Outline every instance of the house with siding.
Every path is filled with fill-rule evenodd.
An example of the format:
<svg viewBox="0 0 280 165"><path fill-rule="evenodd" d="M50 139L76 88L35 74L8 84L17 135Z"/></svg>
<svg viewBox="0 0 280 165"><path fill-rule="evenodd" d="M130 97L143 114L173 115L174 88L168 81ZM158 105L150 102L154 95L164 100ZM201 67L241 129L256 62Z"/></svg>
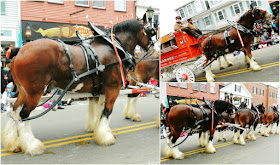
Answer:
<svg viewBox="0 0 280 165"><path fill-rule="evenodd" d="M212 32L213 34L217 31L223 30L229 27L227 20L236 21L247 11L250 9L250 3L254 6L258 6L265 10L270 11L270 8L268 0L254 0L238 1L218 0L193 0L188 2L184 5L180 6L179 8L175 9L178 15L182 16L182 23L187 23L187 19L192 18L194 24L205 34Z"/></svg>
<svg viewBox="0 0 280 165"><path fill-rule="evenodd" d="M0 23L1 43L1 47L4 49L9 46L12 45L17 47L19 43L19 38L18 36L20 32L20 1L18 1L12 0L14 1L8 0L1 0L1 8Z"/></svg>

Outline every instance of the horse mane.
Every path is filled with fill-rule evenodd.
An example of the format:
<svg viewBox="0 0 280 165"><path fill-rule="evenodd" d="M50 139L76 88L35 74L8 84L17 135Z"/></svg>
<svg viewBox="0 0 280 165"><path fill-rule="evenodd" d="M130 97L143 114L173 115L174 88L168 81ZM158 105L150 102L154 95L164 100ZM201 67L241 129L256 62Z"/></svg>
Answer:
<svg viewBox="0 0 280 165"><path fill-rule="evenodd" d="M134 19L132 20L127 20L123 22L117 23L117 24L113 26L113 32L116 33L127 31L134 33L138 33L138 32L140 29L140 25L138 21Z"/></svg>

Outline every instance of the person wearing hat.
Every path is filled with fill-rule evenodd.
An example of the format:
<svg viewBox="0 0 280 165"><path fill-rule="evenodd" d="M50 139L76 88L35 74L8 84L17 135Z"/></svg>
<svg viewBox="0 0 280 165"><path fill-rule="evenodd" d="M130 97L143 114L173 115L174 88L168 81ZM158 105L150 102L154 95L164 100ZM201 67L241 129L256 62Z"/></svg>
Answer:
<svg viewBox="0 0 280 165"><path fill-rule="evenodd" d="M176 20L174 27L174 31L181 30L179 29L184 29L187 27L185 26L181 23L181 18L182 17L178 16L175 18Z"/></svg>
<svg viewBox="0 0 280 165"><path fill-rule="evenodd" d="M201 31L192 24L191 18L189 19L188 20L188 24L189 25L185 26L181 23L181 17L179 16L176 17L176 22L174 26L174 30L177 31L177 30L181 30L192 36L196 37L194 38L199 38L202 33L201 32ZM196 32L197 29L200 32Z"/></svg>
<svg viewBox="0 0 280 165"><path fill-rule="evenodd" d="M199 34L200 35L202 35L202 33L194 24L193 26L192 18L190 18L186 21L188 21L187 27L191 28L189 29L192 30Z"/></svg>

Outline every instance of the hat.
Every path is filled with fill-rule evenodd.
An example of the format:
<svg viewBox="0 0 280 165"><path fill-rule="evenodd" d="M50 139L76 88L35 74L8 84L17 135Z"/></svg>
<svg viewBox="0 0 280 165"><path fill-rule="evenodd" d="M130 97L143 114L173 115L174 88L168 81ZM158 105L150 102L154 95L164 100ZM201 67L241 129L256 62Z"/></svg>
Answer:
<svg viewBox="0 0 280 165"><path fill-rule="evenodd" d="M191 18L187 19L188 22L193 19Z"/></svg>
<svg viewBox="0 0 280 165"><path fill-rule="evenodd" d="M180 18L181 20L181 16L176 16L176 18L174 19Z"/></svg>

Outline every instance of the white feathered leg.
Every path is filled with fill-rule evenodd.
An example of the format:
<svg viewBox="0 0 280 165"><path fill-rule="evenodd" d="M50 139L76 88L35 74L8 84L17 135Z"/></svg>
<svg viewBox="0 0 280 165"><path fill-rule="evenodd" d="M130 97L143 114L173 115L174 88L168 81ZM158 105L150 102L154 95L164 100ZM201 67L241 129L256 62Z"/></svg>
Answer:
<svg viewBox="0 0 280 165"><path fill-rule="evenodd" d="M250 139L251 141L255 141L256 139L255 134L255 130L253 128L250 133L251 134Z"/></svg>
<svg viewBox="0 0 280 165"><path fill-rule="evenodd" d="M258 63L253 60L253 56L251 59L246 55L245 54L245 58L246 60L244 61L249 61L250 66L250 70L251 69L255 71L261 70L261 66L259 65L258 64Z"/></svg>
<svg viewBox="0 0 280 165"><path fill-rule="evenodd" d="M97 116L101 116L101 114L94 114L99 112L101 111L96 110L98 102L98 98L94 97L95 98L89 98L88 112L87 119L87 123L86 128L87 132L93 132L94 130L95 125L98 119L97 120Z"/></svg>
<svg viewBox="0 0 280 165"><path fill-rule="evenodd" d="M276 130L275 134L279 134L279 125L276 125Z"/></svg>
<svg viewBox="0 0 280 165"><path fill-rule="evenodd" d="M225 130L223 130L222 133L222 137L224 140L225 141L226 141Z"/></svg>
<svg viewBox="0 0 280 165"><path fill-rule="evenodd" d="M220 134L221 134L219 130L217 136L217 141L221 141L221 139Z"/></svg>
<svg viewBox="0 0 280 165"><path fill-rule="evenodd" d="M175 159L182 159L184 158L184 154L183 153L179 151L178 147L170 148L166 142L165 147L162 152L163 152L163 154L167 157L171 157ZM172 146L174 145L171 140L171 139L168 138L167 140L168 140L170 145Z"/></svg>
<svg viewBox="0 0 280 165"><path fill-rule="evenodd" d="M246 144L244 140L243 133L246 131L243 131L240 135L240 130L238 133L240 136L239 137L239 144L243 145L247 145Z"/></svg>
<svg viewBox="0 0 280 165"><path fill-rule="evenodd" d="M271 124L269 128L269 132L267 133L272 134L273 134L273 131L272 131L274 124Z"/></svg>
<svg viewBox="0 0 280 165"><path fill-rule="evenodd" d="M14 120L10 119L9 119L5 126L2 130L1 135L1 141L3 145L8 151L15 152L20 152L21 150L19 138L17 126L17 124ZM17 116L18 116L18 112L16 112L12 111L11 113L13 117L14 119L16 115ZM22 105L21 107L18 109L21 109Z"/></svg>
<svg viewBox="0 0 280 165"><path fill-rule="evenodd" d="M234 132L233 134L233 138L232 142L235 144L239 143L238 142L237 137L237 132Z"/></svg>
<svg viewBox="0 0 280 165"><path fill-rule="evenodd" d="M136 103L139 96L135 97L127 97L127 103L124 110L124 114L125 118L131 119L133 121L141 121L141 116L137 113L136 108Z"/></svg>
<svg viewBox="0 0 280 165"><path fill-rule="evenodd" d="M215 147L213 145L213 141L212 140L208 140L208 142L206 146L205 147L207 153L215 153L216 151Z"/></svg>
<svg viewBox="0 0 280 165"><path fill-rule="evenodd" d="M223 56L226 63L228 67L233 66L233 64L227 60L226 55Z"/></svg>
<svg viewBox="0 0 280 165"><path fill-rule="evenodd" d="M211 64L205 68L205 70L206 78L207 82L214 82L215 80L214 79L214 75L211 70Z"/></svg>
<svg viewBox="0 0 280 165"><path fill-rule="evenodd" d="M94 130L94 138L96 143L100 145L107 146L112 144L115 142L115 138L113 135L111 130L109 126L110 118L111 117L107 118L106 116L102 116L102 113L105 107L105 97L104 95L100 95L99 98L96 108L97 113L94 113L94 115L98 114L99 115L95 117L98 119L95 125Z"/></svg>
<svg viewBox="0 0 280 165"><path fill-rule="evenodd" d="M219 69L221 70L225 68L222 64L221 61L222 56L221 55L218 59Z"/></svg>
<svg viewBox="0 0 280 165"><path fill-rule="evenodd" d="M19 138L22 149L26 154L30 154L31 156L35 155L39 155L43 153L45 150L45 148L42 142L34 137L34 136L31 129L30 122L31 121L26 121L18 124Z"/></svg>

